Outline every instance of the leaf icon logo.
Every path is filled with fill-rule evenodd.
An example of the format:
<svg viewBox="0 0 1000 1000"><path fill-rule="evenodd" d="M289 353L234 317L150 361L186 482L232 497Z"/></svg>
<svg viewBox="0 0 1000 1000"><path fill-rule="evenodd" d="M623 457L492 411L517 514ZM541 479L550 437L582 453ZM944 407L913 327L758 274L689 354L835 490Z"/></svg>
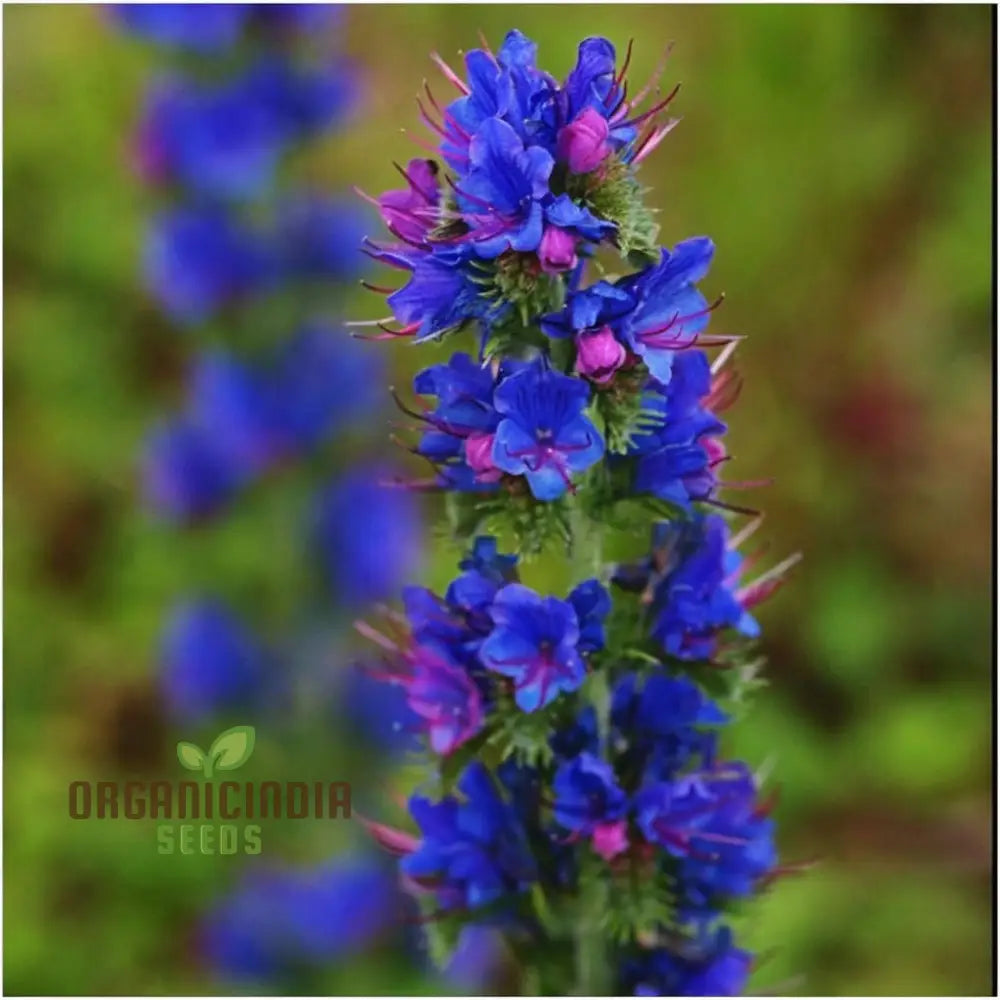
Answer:
<svg viewBox="0 0 1000 1000"><path fill-rule="evenodd" d="M226 730L217 736L206 754L197 744L181 740L177 745L177 757L182 766L190 770L201 771L206 778L211 778L215 770L234 770L242 766L251 757L255 743L255 730L253 726L241 725Z"/></svg>

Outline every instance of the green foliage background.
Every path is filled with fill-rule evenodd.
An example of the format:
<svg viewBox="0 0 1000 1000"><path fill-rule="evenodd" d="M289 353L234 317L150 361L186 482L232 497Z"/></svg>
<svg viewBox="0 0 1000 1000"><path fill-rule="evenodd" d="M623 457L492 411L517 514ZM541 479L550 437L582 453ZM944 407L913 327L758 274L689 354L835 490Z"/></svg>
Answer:
<svg viewBox="0 0 1000 1000"><path fill-rule="evenodd" d="M745 391L732 416L730 479L774 478L774 484L739 497L768 509L769 558L800 548L807 555L792 584L763 609L770 678L734 738L733 750L774 765L784 859L819 861L811 873L781 882L744 917L745 934L764 956L753 985L774 993L971 994L990 990L991 771L990 682L991 11L985 7L422 6L358 7L349 12L345 47L366 73L367 103L353 125L309 155L298 168L325 183L377 190L395 184L390 161L416 154L399 127L416 128L411 97L431 70L430 49L449 57L515 25L539 40L544 64L559 73L571 65L577 39L593 32L636 43L631 76L641 82L669 40L676 42L664 79L684 81L676 106L685 120L644 168L667 242L707 232L719 248L708 291L728 293L715 328L750 335L738 355ZM172 596L198 582L262 607L302 570L288 535L295 495L285 483L265 484L223 526L178 539L140 512L134 480L136 448L148 424L176 400L185 347L136 290L140 236L150 205L126 169L126 139L156 53L116 34L97 7L23 6L4 10L5 220L5 988L8 993L208 993L218 988L200 967L191 928L200 910L237 877L239 859L159 857L145 823L74 823L65 816L68 780L173 773L175 740L212 735L174 732L162 721L149 680L156 629ZM419 980L360 957L318 983L327 992L423 989ZM323 733L259 734L255 762L300 774L325 746ZM309 823L307 832L276 831L265 853L319 860L351 834ZM427 556L430 580L447 580L455 553L435 540ZM392 347L400 381L429 355ZM326 767L363 784L365 763L346 758ZM381 305L361 293L350 303L353 315L372 317ZM562 583L561 566L536 566L535 582Z"/></svg>

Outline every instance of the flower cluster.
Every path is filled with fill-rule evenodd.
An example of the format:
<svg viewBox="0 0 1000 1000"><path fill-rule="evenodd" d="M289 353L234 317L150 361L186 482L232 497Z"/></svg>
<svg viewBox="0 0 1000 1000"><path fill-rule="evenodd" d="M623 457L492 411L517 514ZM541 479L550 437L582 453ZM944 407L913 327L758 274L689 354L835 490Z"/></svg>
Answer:
<svg viewBox="0 0 1000 1000"><path fill-rule="evenodd" d="M355 73L320 44L338 15L330 5L149 4L115 7L114 17L128 32L174 51L173 69L150 87L131 146L133 165L161 203L149 228L143 255L146 287L160 312L189 333L183 404L148 435L141 463L145 501L158 520L186 528L219 518L267 479L290 523L272 522L272 535L239 540L239 550L259 553L260 579L241 582L244 607L237 610L212 593L181 596L161 638L158 681L166 714L189 729L236 716L262 727L328 723L364 697L352 670L331 670L330 651L346 652L344 614L393 592L419 560L418 512L412 494L389 486L396 474L374 454L366 431L380 411L382 367L370 347L346 340L332 317L342 314L343 280L358 273L363 206L293 183L292 154L343 120L356 99ZM294 977L387 937L397 945L402 897L392 875L369 861L344 859L309 871L259 873L249 878L206 919L201 938L214 971L226 978L304 984ZM382 700L364 717L386 725L364 749L387 750L412 728L409 707ZM222 530L259 532L260 517ZM190 532L191 541L213 552L218 541Z"/></svg>
<svg viewBox="0 0 1000 1000"><path fill-rule="evenodd" d="M294 148L339 124L350 111L356 91L355 74L345 63L301 59L304 35L334 24L336 9L326 5L151 5L117 7L117 17L128 30L154 41L206 55L224 48L232 51L240 67L230 76L213 75L207 62L199 75L173 72L151 86L131 147L136 171L151 187L184 195L182 201L161 212L150 229L143 259L148 290L173 321L188 327L202 323L294 281L339 280L357 275L357 255L348 251L352 233L360 238L364 222L355 206L308 189L278 195L276 185L280 169Z"/></svg>
<svg viewBox="0 0 1000 1000"><path fill-rule="evenodd" d="M207 351L194 360L189 371L188 398L184 413L160 424L151 436L145 457L144 474L146 493L153 507L163 515L183 523L217 513L240 489L282 463L318 448L338 429L375 411L378 402L371 380L379 371L370 355L352 344L344 351L341 337L329 325L312 323L301 328L264 357L249 362L222 350Z"/></svg>
<svg viewBox="0 0 1000 1000"><path fill-rule="evenodd" d="M728 458L722 414L741 384L729 364L738 339L706 332L714 307L700 290L715 251L711 240L698 236L663 250L636 169L676 123L661 117L677 90L644 106L655 85L633 91L609 41L591 37L580 44L575 67L560 81L537 66L535 43L513 30L496 53L484 48L466 54L464 78L434 57L458 97L440 105L428 87L418 113L434 135L433 158L412 159L400 172L405 186L372 197L392 238L364 244L368 255L406 275L401 288L379 288L392 314L374 321L374 339L439 339L470 331L476 346L416 374L414 403L398 402L417 423L413 451L432 465L433 478L412 485L448 493L451 528L469 551L443 597L421 587L404 592L404 615L359 629L382 649L382 663L372 673L405 694L413 737L436 780L409 800L416 833L369 823L374 838L401 857L401 871L427 914L428 932L447 948L458 928L493 926L501 930L537 992L729 995L744 990L753 957L736 946L726 922L731 907L755 892L778 870L773 823L751 766L723 754L725 730L753 672L745 653L760 631L751 611L781 583L792 559L748 582L742 578L753 561L739 552L761 519L733 531L733 515L752 513L723 501L719 468ZM522 581L526 560L560 539L567 544L576 577L567 598L542 595ZM653 537L646 554L612 565L601 562L602 538L633 546L637 528ZM617 251L631 273L587 279L602 247ZM515 539L516 551L502 556L498 537Z"/></svg>

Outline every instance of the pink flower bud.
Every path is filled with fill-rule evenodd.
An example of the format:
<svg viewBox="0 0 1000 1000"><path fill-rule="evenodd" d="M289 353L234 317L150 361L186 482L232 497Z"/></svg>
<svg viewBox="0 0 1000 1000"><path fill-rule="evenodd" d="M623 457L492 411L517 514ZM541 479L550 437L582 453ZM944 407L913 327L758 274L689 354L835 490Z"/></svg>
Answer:
<svg viewBox="0 0 1000 1000"><path fill-rule="evenodd" d="M542 269L545 273L552 274L569 270L577 264L577 256L575 251L576 239L567 231L555 226L546 226L538 250L539 261Z"/></svg>
<svg viewBox="0 0 1000 1000"><path fill-rule="evenodd" d="M615 822L602 824L595 827L592 837L592 845L596 853L606 861L609 861L626 850L629 846L627 834L627 823L624 819Z"/></svg>
<svg viewBox="0 0 1000 1000"><path fill-rule="evenodd" d="M492 472L496 468L492 459L492 451L494 439L494 434L472 434L465 440L465 450L466 460L470 468L477 473Z"/></svg>
<svg viewBox="0 0 1000 1000"><path fill-rule="evenodd" d="M604 383L610 380L614 373L623 363L626 357L626 350L615 337L610 327L606 326L595 333L586 333L578 335L576 343L577 347L576 371L595 382Z"/></svg>
<svg viewBox="0 0 1000 1000"><path fill-rule="evenodd" d="M567 164L571 172L575 174L589 173L597 168L612 151L608 142L609 128L607 120L594 108L588 106L571 122L560 130L557 139L557 152L559 159Z"/></svg>

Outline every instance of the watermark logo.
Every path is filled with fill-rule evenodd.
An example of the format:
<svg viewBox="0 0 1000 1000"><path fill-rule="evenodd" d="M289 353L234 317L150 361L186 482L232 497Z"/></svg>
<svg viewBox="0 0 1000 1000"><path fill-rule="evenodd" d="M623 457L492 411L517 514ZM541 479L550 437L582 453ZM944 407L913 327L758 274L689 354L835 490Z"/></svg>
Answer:
<svg viewBox="0 0 1000 1000"><path fill-rule="evenodd" d="M177 745L177 755L181 765L190 770L201 771L206 779L211 779L215 770L235 770L247 762L252 754L255 742L255 730L253 726L241 725L226 730L213 741L207 754L195 743L180 740Z"/></svg>
<svg viewBox="0 0 1000 1000"><path fill-rule="evenodd" d="M256 733L252 725L236 725L217 735L206 752L196 743L182 740L176 744L177 759L185 769L198 773L197 779L140 781L73 781L68 788L69 818L76 820L157 820L156 839L159 854L259 854L263 848L260 820L342 819L351 817L351 785L347 782L251 780L212 780L245 766L254 752Z"/></svg>

